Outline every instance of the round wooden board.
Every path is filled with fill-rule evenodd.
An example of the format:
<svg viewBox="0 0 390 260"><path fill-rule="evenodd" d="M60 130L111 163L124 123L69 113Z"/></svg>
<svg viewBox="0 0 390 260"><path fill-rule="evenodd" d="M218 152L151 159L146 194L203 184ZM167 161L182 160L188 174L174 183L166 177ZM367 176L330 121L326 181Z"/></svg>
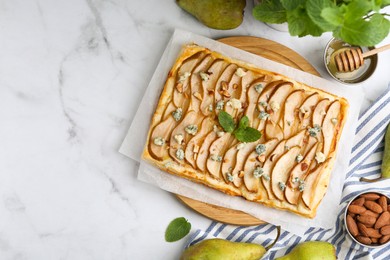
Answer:
<svg viewBox="0 0 390 260"><path fill-rule="evenodd" d="M219 39L218 41L263 57L312 74L320 76L318 72L310 63L297 53L291 49L285 46L273 41L261 38L248 36L238 36L236 37L230 37ZM247 226L263 224L265 222L241 211L221 207L194 200L180 195L176 195L179 200L183 203L197 212L213 220L229 224Z"/></svg>

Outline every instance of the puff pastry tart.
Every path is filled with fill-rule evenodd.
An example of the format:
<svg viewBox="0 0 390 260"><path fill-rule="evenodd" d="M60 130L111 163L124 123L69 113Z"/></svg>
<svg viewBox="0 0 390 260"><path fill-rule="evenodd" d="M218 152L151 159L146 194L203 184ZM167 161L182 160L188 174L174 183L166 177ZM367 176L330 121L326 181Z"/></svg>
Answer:
<svg viewBox="0 0 390 260"><path fill-rule="evenodd" d="M347 115L349 105L345 99L295 81L282 75L264 70L238 60L234 60L200 46L194 45L186 45L168 75L152 120L145 148L143 154L143 159L165 171L205 185L230 195L241 196L248 200L275 208L289 211L310 218L314 218L318 206L326 193L335 159L337 146ZM218 114L223 110L228 113L238 122L244 115L249 118L250 126L263 133L260 139L254 142L243 143L238 141L232 133L224 132L218 121Z"/></svg>

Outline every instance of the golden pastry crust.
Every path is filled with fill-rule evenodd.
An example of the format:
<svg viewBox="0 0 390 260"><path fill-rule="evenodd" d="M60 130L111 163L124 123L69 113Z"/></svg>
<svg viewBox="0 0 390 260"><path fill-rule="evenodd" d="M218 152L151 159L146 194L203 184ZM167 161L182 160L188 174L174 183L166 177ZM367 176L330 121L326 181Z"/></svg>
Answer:
<svg viewBox="0 0 390 260"><path fill-rule="evenodd" d="M347 117L349 105L345 99L301 83L279 74L261 69L241 61L232 59L197 45L186 45L169 72L152 120L142 158L162 170L208 186L217 190L271 207L289 211L306 217L313 218L319 205L327 190L339 140ZM217 115L222 108L237 120L245 115L249 117L251 126L263 133L261 139L253 143L240 143L230 134L224 132L218 122ZM265 148L261 151L255 148Z"/></svg>

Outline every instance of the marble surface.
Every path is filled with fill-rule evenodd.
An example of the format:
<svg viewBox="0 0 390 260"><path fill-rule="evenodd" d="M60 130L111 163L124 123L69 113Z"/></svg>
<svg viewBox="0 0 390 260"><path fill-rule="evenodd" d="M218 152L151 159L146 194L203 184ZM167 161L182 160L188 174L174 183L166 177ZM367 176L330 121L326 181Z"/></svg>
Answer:
<svg viewBox="0 0 390 260"><path fill-rule="evenodd" d="M226 31L208 29L178 7L173 0L150 1L119 0L99 1L0 0L0 241L0 259L177 259L184 245L185 239L175 243L164 242L164 232L167 225L173 218L184 216L192 223L193 229L207 227L211 222L184 206L171 194L136 180L137 164L131 160L118 153L118 149L133 118L146 86L175 27L191 31L212 38L241 35L253 35L277 41L293 49L310 61L325 79L329 79L322 62L322 52L331 35L327 33L318 38L309 37L299 38L274 30L252 18L251 14L252 4L248 1L244 22L238 29ZM351 91L364 91L366 99L362 106L362 110L384 90L389 82L390 52L380 54L378 68L373 76L363 84L351 87ZM389 36L381 44L390 43Z"/></svg>

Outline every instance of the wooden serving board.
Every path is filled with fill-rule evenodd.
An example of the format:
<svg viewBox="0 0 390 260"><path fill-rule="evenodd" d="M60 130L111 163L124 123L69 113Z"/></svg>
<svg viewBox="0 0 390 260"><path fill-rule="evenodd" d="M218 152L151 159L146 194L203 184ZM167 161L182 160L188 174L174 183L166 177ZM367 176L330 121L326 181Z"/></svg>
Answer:
<svg viewBox="0 0 390 260"><path fill-rule="evenodd" d="M310 63L297 53L291 49L281 44L267 39L248 36L240 36L236 37L230 37L219 39L218 41L263 57L312 74L320 76L318 72ZM180 201L197 212L213 220L228 224L248 226L263 224L265 222L241 211L221 207L194 200L180 195L176 195Z"/></svg>

